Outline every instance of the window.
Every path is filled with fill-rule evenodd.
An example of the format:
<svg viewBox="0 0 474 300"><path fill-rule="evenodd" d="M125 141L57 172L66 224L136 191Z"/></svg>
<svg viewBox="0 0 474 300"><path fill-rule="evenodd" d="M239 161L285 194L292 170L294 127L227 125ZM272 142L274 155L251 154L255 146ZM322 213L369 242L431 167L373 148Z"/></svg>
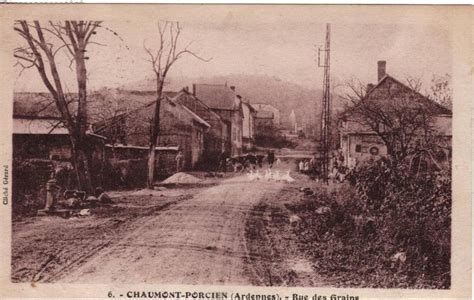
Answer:
<svg viewBox="0 0 474 300"><path fill-rule="evenodd" d="M359 144L357 144L355 148L355 152L359 152L358 153L362 152L362 146Z"/></svg>
<svg viewBox="0 0 474 300"><path fill-rule="evenodd" d="M374 147L376 146L372 147L369 149L370 154L375 156L376 155L380 154L379 153L379 151L378 147Z"/></svg>

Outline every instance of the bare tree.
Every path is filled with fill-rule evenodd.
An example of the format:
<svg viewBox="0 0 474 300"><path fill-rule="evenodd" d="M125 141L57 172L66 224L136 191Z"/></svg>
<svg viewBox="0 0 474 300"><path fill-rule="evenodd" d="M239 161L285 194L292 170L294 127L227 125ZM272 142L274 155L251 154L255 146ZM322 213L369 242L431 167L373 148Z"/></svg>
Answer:
<svg viewBox="0 0 474 300"><path fill-rule="evenodd" d="M158 142L158 138L160 131L160 113L161 101L163 97L163 91L165 80L171 68L178 60L186 55L190 55L202 61L208 62L211 59L204 59L189 49L191 42L182 49L179 45L179 41L182 29L179 22L165 21L167 22L158 22L158 48L154 50L148 48L144 43L144 48L150 58L149 60L152 65L152 69L156 76L156 103L151 123L149 144L148 167L148 177L147 184L149 188L153 188L155 173L155 164L156 156L155 149Z"/></svg>
<svg viewBox="0 0 474 300"><path fill-rule="evenodd" d="M391 88L390 85L384 86L377 90L376 95L368 94L370 88L359 81L352 81L348 83L349 91L345 98L351 102L346 111L350 116L351 120L356 122L366 127L371 130L381 138L387 148L388 154L396 161L400 161L422 148L428 147L433 141L432 137L433 133L432 119L433 115L433 105L423 96L415 90L421 88L420 81L412 80L407 85L413 84L413 88L396 84L397 88Z"/></svg>
<svg viewBox="0 0 474 300"><path fill-rule="evenodd" d="M106 88L103 88L92 95L99 100L91 102L91 119L93 119L93 128L95 132L106 137L108 143L112 148L113 158L116 158L115 146L120 143L127 144L131 143L135 145L143 145L148 143L149 137L149 130L151 122L151 115L142 113L144 109L150 109L147 107L143 107L143 103L137 103L129 98L127 93L123 93L118 90L114 90Z"/></svg>
<svg viewBox="0 0 474 300"><path fill-rule="evenodd" d="M431 85L430 90L427 91L428 96L434 101L438 103L451 110L452 108L452 90L450 85L451 83L451 77L448 73L443 76L433 76L431 81Z"/></svg>
<svg viewBox="0 0 474 300"><path fill-rule="evenodd" d="M421 77L407 76L406 75L405 81L408 87L414 91L417 92L421 92L423 84Z"/></svg>
<svg viewBox="0 0 474 300"><path fill-rule="evenodd" d="M88 45L92 44L91 37L96 34L96 30L100 25L101 21L68 21L54 23L50 21L47 25L41 25L39 21L29 22L22 20L15 22L14 29L26 43L22 46L15 48L14 55L22 69L35 68L52 97L61 117L61 121L68 131L72 147L73 160L79 188L92 193L92 184L90 166L90 149L87 145L88 114L87 105L87 83L86 54ZM57 55L64 51L71 56L70 65L75 64L75 69L78 92L77 97L77 109L72 108L70 96L65 91L65 85L59 73L57 61Z"/></svg>

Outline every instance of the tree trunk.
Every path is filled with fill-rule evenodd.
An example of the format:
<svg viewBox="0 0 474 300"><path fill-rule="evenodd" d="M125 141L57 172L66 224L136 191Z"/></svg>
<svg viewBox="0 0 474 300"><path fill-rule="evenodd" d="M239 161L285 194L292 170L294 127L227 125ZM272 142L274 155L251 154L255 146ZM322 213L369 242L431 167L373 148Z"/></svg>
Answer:
<svg viewBox="0 0 474 300"><path fill-rule="evenodd" d="M71 138L72 148L73 149L72 153L72 157L76 175L78 187L79 190L87 191L87 194L92 195L93 193L93 186L91 176L90 164L88 152L90 151L84 143L77 140L78 139Z"/></svg>
<svg viewBox="0 0 474 300"><path fill-rule="evenodd" d="M87 141L88 118L87 103L87 75L84 52L85 46L81 39L78 43L79 50L76 53L75 61L76 63L76 75L78 87L78 107L76 125L76 131L78 135L78 138L73 140L76 151L76 171L80 180L81 189L85 191L89 194L93 194L93 187L90 166L90 155L91 149L89 149L90 145Z"/></svg>
<svg viewBox="0 0 474 300"><path fill-rule="evenodd" d="M148 161L147 165L148 167L147 186L149 189L153 189L154 180L155 176L155 164L156 156L155 147L154 145L150 145L150 147L148 157Z"/></svg>
<svg viewBox="0 0 474 300"><path fill-rule="evenodd" d="M157 75L157 98L153 117L151 123L150 139L149 144L148 163L147 186L149 189L153 189L153 185L155 177L155 164L156 156L155 149L157 145L157 140L159 135L160 129L160 111L162 94L163 88L163 84L164 78L162 78Z"/></svg>
<svg viewBox="0 0 474 300"><path fill-rule="evenodd" d="M89 159L87 152L87 150L82 149L78 149L77 154L77 158L78 166L77 171L81 177L81 189L87 192L88 195L92 195L94 191L93 190L93 186L91 177L91 173Z"/></svg>

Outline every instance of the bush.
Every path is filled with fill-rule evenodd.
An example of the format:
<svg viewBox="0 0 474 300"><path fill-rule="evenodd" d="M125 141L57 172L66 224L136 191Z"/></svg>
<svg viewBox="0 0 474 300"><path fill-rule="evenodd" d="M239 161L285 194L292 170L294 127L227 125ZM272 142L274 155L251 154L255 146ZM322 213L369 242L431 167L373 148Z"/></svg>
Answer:
<svg viewBox="0 0 474 300"><path fill-rule="evenodd" d="M407 162L395 163L388 159L382 159L362 167L354 173L356 187L366 213L376 216L379 224L379 238L390 242L392 246L386 254L392 254L397 251L406 253L405 273L413 275L411 279L417 284L417 279L421 278L432 283L436 288L447 288L450 284L450 251L451 229L451 170L447 169L430 173L416 173L411 171Z"/></svg>
<svg viewBox="0 0 474 300"><path fill-rule="evenodd" d="M362 166L351 174L353 185L345 185L331 194L321 191L289 208L298 212L305 221L295 228L295 232L301 237L305 250L310 252L314 258L320 273L332 277L338 277L338 282L342 286L397 288L450 288L451 192L451 175L449 169L434 173L417 174L410 172L406 163L394 164L385 158ZM329 207L331 212L327 214L319 214L317 210L323 206Z"/></svg>
<svg viewBox="0 0 474 300"><path fill-rule="evenodd" d="M43 208L45 204L46 194L45 186L51 175L52 170L54 170L53 162L49 160L35 159L28 160L13 160L12 178L12 211L14 216L25 215L34 215L38 209Z"/></svg>

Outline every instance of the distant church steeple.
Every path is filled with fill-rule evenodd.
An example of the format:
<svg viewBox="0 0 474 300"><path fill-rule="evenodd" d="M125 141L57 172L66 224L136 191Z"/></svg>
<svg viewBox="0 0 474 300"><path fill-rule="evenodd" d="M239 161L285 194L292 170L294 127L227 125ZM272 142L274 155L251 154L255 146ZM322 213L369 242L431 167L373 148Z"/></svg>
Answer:
<svg viewBox="0 0 474 300"><path fill-rule="evenodd" d="M293 132L296 133L297 133L298 124L297 123L296 119L296 115L294 111L295 110L292 110L289 117L290 119L291 127Z"/></svg>

